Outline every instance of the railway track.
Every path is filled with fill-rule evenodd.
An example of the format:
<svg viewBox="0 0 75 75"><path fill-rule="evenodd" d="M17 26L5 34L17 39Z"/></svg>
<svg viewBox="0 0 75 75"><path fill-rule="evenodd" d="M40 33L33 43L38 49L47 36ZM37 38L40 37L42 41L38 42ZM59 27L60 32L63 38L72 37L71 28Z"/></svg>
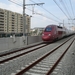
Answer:
<svg viewBox="0 0 75 75"><path fill-rule="evenodd" d="M11 52L6 53L2 55L1 54L0 60L0 64L2 64L9 61L17 58L24 55L32 52L37 50L38 49L42 48L50 44L41 44L43 45L39 44L37 45L34 46L36 47L32 46L28 48L27 46L27 48L23 48L23 49ZM65 43L73 37L70 38L66 41L61 44L60 46L61 46ZM58 48L58 47L57 46L57 48Z"/></svg>
<svg viewBox="0 0 75 75"><path fill-rule="evenodd" d="M32 62L37 61L35 60L40 58L38 57L42 58L40 56L44 54L49 51L52 51L54 46L55 47L58 49L59 48L58 45L59 43L61 48L62 46L63 45L68 42L71 38L72 38L74 37L69 37L67 40L67 38L63 40L61 40L57 42L53 43L49 45L50 44L41 44L41 45L33 47L33 48L23 50L21 53L21 51L14 53L13 53L0 57L0 74L3 75L15 75L19 72L24 69L30 64L32 64ZM27 73L27 72L23 75L30 75L31 75L31 74L25 74ZM32 75L39 75L41 74L33 74ZM45 46L42 45L46 45L47 46ZM38 47L41 47L42 48L39 48ZM33 70L36 71L36 70L37 69ZM36 47L37 47L37 50L36 48L35 50ZM36 67L35 65L34 68ZM41 46L43 46L44 47L42 47ZM31 71L30 73L32 73ZM22 75L24 74L20 74ZM64 41L66 42L63 42ZM34 51L31 51L32 50ZM28 53L25 53L26 52ZM24 53L26 54L23 54ZM21 55L22 54L24 55ZM39 66L38 67L39 69Z"/></svg>
<svg viewBox="0 0 75 75"><path fill-rule="evenodd" d="M43 42L41 43L30 46L19 49L8 51L2 52L0 53L0 57L1 57L12 54L18 52L23 51L23 50L31 48L39 45L43 44Z"/></svg>
<svg viewBox="0 0 75 75"><path fill-rule="evenodd" d="M60 62L68 50L71 47L72 43L74 42L75 38L73 40L71 38L69 39L67 41L56 47L56 48L53 49L51 51L43 55L44 55L37 59L38 60L32 61L32 63L29 64L30 64L25 66L25 68L23 67L23 68L21 68L21 70L18 70L18 72L17 73L14 73L14 75L51 75L54 72L55 69L61 62ZM69 42L69 44L67 44L66 48L64 49L63 50L61 48L63 46L63 49L67 42ZM69 42L71 40L71 42ZM56 52L56 54L54 52ZM55 58L53 58L54 56ZM57 52L57 51L59 51ZM53 54L54 53L54 54Z"/></svg>
<svg viewBox="0 0 75 75"><path fill-rule="evenodd" d="M2 64L8 61L12 60L16 58L24 55L37 50L38 49L42 48L48 45L49 44L37 44L39 45L35 45L30 47L24 48L20 50L15 51L6 53L2 55L1 54L0 60L0 64ZM34 48L34 46L35 46L35 47Z"/></svg>

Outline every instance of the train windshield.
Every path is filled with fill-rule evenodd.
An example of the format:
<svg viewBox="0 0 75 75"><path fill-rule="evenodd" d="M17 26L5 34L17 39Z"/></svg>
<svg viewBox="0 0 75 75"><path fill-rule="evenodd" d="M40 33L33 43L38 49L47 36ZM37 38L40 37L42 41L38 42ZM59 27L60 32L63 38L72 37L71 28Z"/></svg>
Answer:
<svg viewBox="0 0 75 75"><path fill-rule="evenodd" d="M47 27L45 30L47 32L49 32L53 29L51 27Z"/></svg>

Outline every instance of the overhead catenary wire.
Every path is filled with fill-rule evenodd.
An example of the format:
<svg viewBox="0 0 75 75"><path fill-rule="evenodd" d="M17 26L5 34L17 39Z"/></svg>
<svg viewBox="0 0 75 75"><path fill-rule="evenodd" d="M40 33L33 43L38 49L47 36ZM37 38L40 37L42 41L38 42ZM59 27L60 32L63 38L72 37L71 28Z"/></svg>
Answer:
<svg viewBox="0 0 75 75"><path fill-rule="evenodd" d="M65 13L60 7L57 3L56 0L55 2L62 11L66 16L68 19L68 17ZM41 0L37 0L40 1L41 3Z"/></svg>
<svg viewBox="0 0 75 75"><path fill-rule="evenodd" d="M56 18L60 20L59 18L54 15L45 8L41 6L40 7L42 8L50 14ZM34 3L36 3L34 1L30 0L31 1Z"/></svg>
<svg viewBox="0 0 75 75"><path fill-rule="evenodd" d="M20 4L17 2L11 1L13 0L7 0L19 6L20 6L24 5L20 3Z"/></svg>
<svg viewBox="0 0 75 75"><path fill-rule="evenodd" d="M60 1L62 5L67 13L70 19L72 19L64 3L63 0Z"/></svg>
<svg viewBox="0 0 75 75"><path fill-rule="evenodd" d="M71 0L69 0L70 2L71 7L74 18L75 16L72 5Z"/></svg>
<svg viewBox="0 0 75 75"><path fill-rule="evenodd" d="M19 6L23 6L19 4L10 0L7 0Z"/></svg>
<svg viewBox="0 0 75 75"><path fill-rule="evenodd" d="M34 10L35 14L36 14L44 17L53 21L58 22L60 21L55 20L44 15L36 12ZM29 11L33 11L31 9L27 8Z"/></svg>
<svg viewBox="0 0 75 75"><path fill-rule="evenodd" d="M23 5L23 0L9 0L15 2L21 5Z"/></svg>
<svg viewBox="0 0 75 75"><path fill-rule="evenodd" d="M51 15L58 19L58 20L63 21L54 15L52 13L42 6L39 6L42 8ZM37 3L32 0L30 0L31 2L35 3Z"/></svg>
<svg viewBox="0 0 75 75"><path fill-rule="evenodd" d="M61 21L63 20L61 20L50 12L48 10L41 6L42 8L53 16L59 20Z"/></svg>
<svg viewBox="0 0 75 75"><path fill-rule="evenodd" d="M66 4L66 6L64 6L65 10L67 11L68 14L71 20L72 19L72 16L70 16L70 14L69 14L70 11L68 13L69 7L68 10L66 10L67 8L65 8L67 6L68 7L67 3L66 3L66 0L64 0L65 1L65 4L63 3L64 5ZM75 20L75 14L74 14L73 7L72 7L72 3L71 0L69 0L70 1L71 9L72 9L73 15L74 16L73 20ZM60 6L59 7L69 20L68 16L65 13ZM37 0L41 2L41 0ZM63 1L63 0L60 0L60 1ZM58 3L57 3L59 5Z"/></svg>
<svg viewBox="0 0 75 75"><path fill-rule="evenodd" d="M55 0L53 0L60 9L64 14L68 19L68 16L66 14L59 5Z"/></svg>
<svg viewBox="0 0 75 75"><path fill-rule="evenodd" d="M74 14L72 5L71 0L69 0L71 8L73 14L73 17L72 17L72 15L71 16L69 14L71 11L69 10L70 9L70 7L68 7L67 3L66 3L66 0L60 0L60 2L62 2L63 7L64 7L67 12L70 18L68 18L68 20L72 20L72 24L73 24L73 20L75 19L73 17L75 17ZM65 8L66 6L68 7L68 10L66 10L67 8ZM65 4L64 4L65 3ZM69 12L68 11L69 11Z"/></svg>
<svg viewBox="0 0 75 75"><path fill-rule="evenodd" d="M66 6L70 14L71 12L69 6L67 4L69 3L65 1L67 0L64 0ZM61 1L62 0L60 0L60 1Z"/></svg>
<svg viewBox="0 0 75 75"><path fill-rule="evenodd" d="M37 15L39 15L51 20L56 22L60 22L58 21L53 19L46 16L42 14L43 15L39 14ZM23 7L23 6L17 3L10 0L7 0L13 3L22 7ZM29 9L27 10L32 11L31 9L27 8L25 9ZM34 11L36 14L38 13Z"/></svg>

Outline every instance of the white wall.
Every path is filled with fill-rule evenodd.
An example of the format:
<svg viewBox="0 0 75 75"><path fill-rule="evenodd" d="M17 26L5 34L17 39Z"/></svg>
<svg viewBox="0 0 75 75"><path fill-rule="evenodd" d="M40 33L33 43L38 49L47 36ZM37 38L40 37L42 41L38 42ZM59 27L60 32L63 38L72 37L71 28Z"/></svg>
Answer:
<svg viewBox="0 0 75 75"><path fill-rule="evenodd" d="M24 42L24 38L22 37L18 37L4 38L0 38L0 52L3 52L4 51L13 49L18 48L24 47L30 44L37 43L38 42L42 42L41 36L29 36L25 37L25 44Z"/></svg>

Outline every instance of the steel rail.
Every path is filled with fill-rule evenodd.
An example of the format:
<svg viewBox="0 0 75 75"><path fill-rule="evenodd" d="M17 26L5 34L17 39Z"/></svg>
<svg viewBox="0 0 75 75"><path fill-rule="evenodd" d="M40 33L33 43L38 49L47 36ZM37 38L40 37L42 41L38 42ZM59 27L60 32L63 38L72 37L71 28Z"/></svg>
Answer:
<svg viewBox="0 0 75 75"><path fill-rule="evenodd" d="M37 50L38 49L39 49L48 45L49 44L45 44L45 45L32 49L23 53L21 53L17 55L11 57L3 60L1 62L0 60L0 64L4 63L8 61L16 58L29 53Z"/></svg>
<svg viewBox="0 0 75 75"><path fill-rule="evenodd" d="M19 72L14 75L22 75L34 66L44 59L48 56L59 48L70 40L72 38L69 39L60 45L50 51L42 56L42 57L39 58L31 64Z"/></svg>
<svg viewBox="0 0 75 75"><path fill-rule="evenodd" d="M30 46L23 48L11 51L5 52L0 53L0 57L1 57L11 54L21 51L23 51L23 50L31 48L35 46L43 44L44 43L40 43L38 44L37 44Z"/></svg>
<svg viewBox="0 0 75 75"><path fill-rule="evenodd" d="M59 58L51 68L46 75L50 75L59 63L66 53L73 43L75 39L75 37L73 40L67 48Z"/></svg>

